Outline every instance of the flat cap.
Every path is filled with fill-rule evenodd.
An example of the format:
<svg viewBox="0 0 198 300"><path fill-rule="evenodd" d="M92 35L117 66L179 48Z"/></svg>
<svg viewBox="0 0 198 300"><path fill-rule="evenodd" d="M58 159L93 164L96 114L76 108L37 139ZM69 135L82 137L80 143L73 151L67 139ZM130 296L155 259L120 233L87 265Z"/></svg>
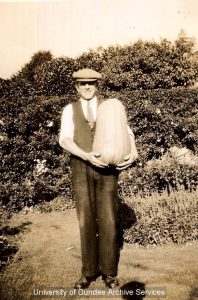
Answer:
<svg viewBox="0 0 198 300"><path fill-rule="evenodd" d="M96 81L102 77L100 73L91 69L80 69L82 70L78 70L78 71L73 73L72 77L77 81Z"/></svg>

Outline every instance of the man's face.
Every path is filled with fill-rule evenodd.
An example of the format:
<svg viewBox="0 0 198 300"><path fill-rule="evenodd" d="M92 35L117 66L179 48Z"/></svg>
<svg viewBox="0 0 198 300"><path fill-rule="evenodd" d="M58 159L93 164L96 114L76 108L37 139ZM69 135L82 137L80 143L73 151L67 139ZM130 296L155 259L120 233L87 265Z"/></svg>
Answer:
<svg viewBox="0 0 198 300"><path fill-rule="evenodd" d="M81 82L77 82L76 87L77 90L79 94L83 99L87 100L91 100L95 95L97 91L97 82L95 81L85 81Z"/></svg>

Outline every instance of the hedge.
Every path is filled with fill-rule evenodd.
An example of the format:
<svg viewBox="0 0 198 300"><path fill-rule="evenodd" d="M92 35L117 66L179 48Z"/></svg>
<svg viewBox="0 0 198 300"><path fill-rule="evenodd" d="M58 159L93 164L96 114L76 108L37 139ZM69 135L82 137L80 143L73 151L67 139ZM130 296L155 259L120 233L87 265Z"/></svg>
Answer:
<svg viewBox="0 0 198 300"><path fill-rule="evenodd" d="M197 185L197 165L190 164L188 158L196 163L198 148L197 132L198 134L197 111L196 105L198 93L198 89L184 88L177 88L168 90L147 90L128 92L111 92L101 93L100 98L116 97L121 100L127 108L129 124L134 132L140 158L131 167L120 174L120 196L124 197L140 192L147 194L157 191L176 189L181 185L188 190L193 190ZM75 100L77 96L73 94L67 94L59 97L29 96L5 97L1 98L1 142L2 146L1 169L3 177L1 185L1 200L3 205L15 209L20 209L25 206L30 206L45 200L50 200L59 196L69 199L73 199L73 192L71 186L69 156L58 144L58 138L61 113L63 108L66 104ZM178 156L183 158L181 162L177 157L181 150L187 153Z"/></svg>
<svg viewBox="0 0 198 300"><path fill-rule="evenodd" d="M196 82L198 75L198 65L197 54L194 50L195 42L193 38L187 37L185 33L181 32L177 39L173 42L163 39L159 42L139 40L124 46L112 46L105 48L100 47L94 50L89 51L76 58L62 57L54 58L52 54L48 51L40 51L34 54L29 62L20 70L7 81L0 79L0 96L7 96L19 94L26 96L35 94L38 95L52 96L63 95L69 93L73 93L72 73L80 68L93 68L103 74L103 81L101 81L100 88L104 91L128 91L144 89L169 88L182 86L184 87L191 86Z"/></svg>

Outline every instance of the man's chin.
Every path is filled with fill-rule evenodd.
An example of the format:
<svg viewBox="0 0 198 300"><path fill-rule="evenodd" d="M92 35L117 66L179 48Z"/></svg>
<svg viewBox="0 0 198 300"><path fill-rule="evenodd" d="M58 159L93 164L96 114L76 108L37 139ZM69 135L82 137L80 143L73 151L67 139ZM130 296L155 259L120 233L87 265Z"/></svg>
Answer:
<svg viewBox="0 0 198 300"><path fill-rule="evenodd" d="M87 96L83 97L85 101L86 100L90 100L94 98L94 95L90 96Z"/></svg>

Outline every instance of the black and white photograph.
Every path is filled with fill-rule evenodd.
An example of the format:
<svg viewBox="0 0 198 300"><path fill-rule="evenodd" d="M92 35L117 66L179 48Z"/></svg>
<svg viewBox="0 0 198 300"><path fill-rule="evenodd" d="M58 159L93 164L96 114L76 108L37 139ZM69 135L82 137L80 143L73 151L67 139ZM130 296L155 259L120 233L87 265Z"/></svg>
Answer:
<svg viewBox="0 0 198 300"><path fill-rule="evenodd" d="M0 300L59 299L112 299L198 300L198 0L58 0L0 1L0 134L1 156L0 209Z"/></svg>

